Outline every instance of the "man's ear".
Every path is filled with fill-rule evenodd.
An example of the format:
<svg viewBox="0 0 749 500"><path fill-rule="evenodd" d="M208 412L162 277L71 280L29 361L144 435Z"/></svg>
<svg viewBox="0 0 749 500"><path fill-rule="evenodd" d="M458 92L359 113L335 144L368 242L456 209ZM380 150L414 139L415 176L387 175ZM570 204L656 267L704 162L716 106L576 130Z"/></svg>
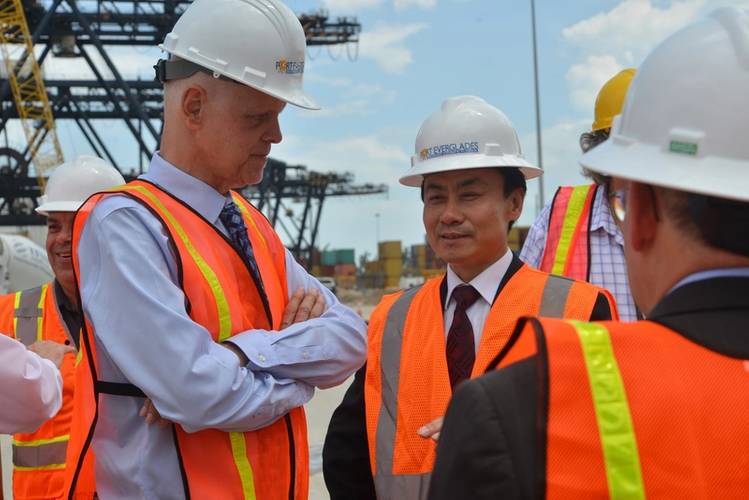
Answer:
<svg viewBox="0 0 749 500"><path fill-rule="evenodd" d="M526 191L521 188L516 188L507 198L507 203L508 201L507 210L508 210L507 215L508 220L516 221L521 217Z"/></svg>
<svg viewBox="0 0 749 500"><path fill-rule="evenodd" d="M625 229L629 234L630 245L634 251L641 252L652 246L659 229L658 202L657 193L652 186L636 182L630 182L627 195L626 210L626 215L624 223Z"/></svg>
<svg viewBox="0 0 749 500"><path fill-rule="evenodd" d="M193 84L186 88L182 95L181 102L181 109L185 124L188 129L193 130L199 129L205 118L205 112L208 95L206 89L199 85Z"/></svg>

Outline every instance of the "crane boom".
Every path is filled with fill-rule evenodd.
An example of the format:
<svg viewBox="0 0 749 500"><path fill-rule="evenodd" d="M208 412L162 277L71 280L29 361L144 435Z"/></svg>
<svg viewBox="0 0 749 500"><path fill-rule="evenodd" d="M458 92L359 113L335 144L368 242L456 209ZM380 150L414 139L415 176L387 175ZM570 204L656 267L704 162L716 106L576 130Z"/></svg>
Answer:
<svg viewBox="0 0 749 500"><path fill-rule="evenodd" d="M21 0L0 0L0 49L17 110L27 142L30 154L39 182L43 189L45 184L44 173L63 162L63 155L56 131L54 118L46 90L40 67L35 56L33 42Z"/></svg>

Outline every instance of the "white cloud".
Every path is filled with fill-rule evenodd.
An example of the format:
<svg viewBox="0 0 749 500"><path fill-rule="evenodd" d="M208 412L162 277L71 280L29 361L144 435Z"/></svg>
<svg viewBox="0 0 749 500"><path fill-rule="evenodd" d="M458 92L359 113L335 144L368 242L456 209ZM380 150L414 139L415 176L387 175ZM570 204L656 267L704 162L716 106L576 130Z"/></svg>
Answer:
<svg viewBox="0 0 749 500"><path fill-rule="evenodd" d="M621 64L611 55L593 55L587 57L585 61L581 63L573 65L568 71L566 75L566 79L570 88L570 97L574 105L581 110L589 112L593 109L594 103L598 92L604 83L623 68Z"/></svg>
<svg viewBox="0 0 749 500"><path fill-rule="evenodd" d="M724 6L733 6L749 8L749 0L673 0L666 2L657 2L653 0L623 0L610 10L580 21L562 30L562 38L579 53L580 60L571 66L566 75L571 101L579 110L590 113L597 94L603 84L623 67L636 67L653 48L672 33L705 15L713 9Z"/></svg>
<svg viewBox="0 0 749 500"><path fill-rule="evenodd" d="M345 13L352 13L369 8L379 7L385 3L385 0L323 0L322 4L326 8L336 12L341 11ZM393 6L398 11L404 10L410 8L419 8L425 10L434 8L437 4L437 0L393 0Z"/></svg>
<svg viewBox="0 0 749 500"><path fill-rule="evenodd" d="M435 7L437 2L436 0L394 0L394 6L397 11L404 10L408 8L414 7L426 10L431 9Z"/></svg>
<svg viewBox="0 0 749 500"><path fill-rule="evenodd" d="M154 75L153 66L161 56L161 51L156 48L140 49L129 47L110 47L106 52L123 78L128 79L142 78L152 79ZM96 79L95 75L90 69L85 59L81 57L75 58L60 58L50 55L45 61L43 66L46 79ZM112 79L112 74L98 51L89 46L87 52L105 79Z"/></svg>
<svg viewBox="0 0 749 500"><path fill-rule="evenodd" d="M377 7L384 3L384 0L323 0L322 4L325 8L335 12L354 12L368 8Z"/></svg>
<svg viewBox="0 0 749 500"><path fill-rule="evenodd" d="M307 81L317 83L336 89L333 104L322 102L322 109L313 113L305 113L300 116L306 119L310 119L347 116L363 116L370 115L383 105L392 103L397 95L396 91L383 88L383 86L365 83L356 84L348 78L333 78L316 75Z"/></svg>
<svg viewBox="0 0 749 500"><path fill-rule="evenodd" d="M427 28L427 23L413 23L398 25L380 25L369 31L364 31L360 36L360 57L374 60L383 70L389 73L400 73L413 62L412 52L404 44L405 40L411 36Z"/></svg>
<svg viewBox="0 0 749 500"><path fill-rule="evenodd" d="M371 253L375 251L375 214L379 214L380 232L381 238L403 240L405 245L423 241L423 228L421 220L422 204L417 190L398 185L398 179L410 166L410 153L397 141L404 136L400 131L389 130L361 135L354 135L330 141L291 134L285 135L283 142L273 148L272 155L292 164L306 165L310 170L321 172L353 172L355 184L373 183L389 185L388 196L378 195L355 197L333 198L326 202L319 240L322 245L328 244L333 248L355 247L359 251L367 248ZM300 206L292 207L295 212Z"/></svg>
<svg viewBox="0 0 749 500"><path fill-rule="evenodd" d="M610 54L627 64L632 64L633 60L625 60L631 58L640 58L665 37L697 18L703 8L707 5L707 0L684 0L674 1L667 7L660 8L654 4L652 0L625 0L608 12L600 13L563 30L562 35L565 40L589 53Z"/></svg>
<svg viewBox="0 0 749 500"><path fill-rule="evenodd" d="M538 181L532 180L527 183L529 188L522 217L521 224L530 224L536 216L538 185L542 178L545 190L544 196L547 203L553 196L557 186L582 184L586 182L581 174L581 168L578 162L581 152L579 145L579 135L590 128L590 119L572 121L564 121L542 130L544 169L544 173ZM521 137L521 143L528 148L524 147L525 155L531 163L537 162L536 145L536 134L532 133Z"/></svg>

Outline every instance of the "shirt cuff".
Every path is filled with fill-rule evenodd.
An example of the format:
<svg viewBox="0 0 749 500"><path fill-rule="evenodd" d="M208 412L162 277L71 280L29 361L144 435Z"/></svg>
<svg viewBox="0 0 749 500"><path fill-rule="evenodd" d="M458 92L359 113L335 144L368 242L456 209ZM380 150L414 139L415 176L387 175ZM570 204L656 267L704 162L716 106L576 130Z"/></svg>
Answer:
<svg viewBox="0 0 749 500"><path fill-rule="evenodd" d="M225 342L230 342L240 349L247 357L249 361L248 368L254 371L264 371L279 364L279 360L277 355L274 350L268 334L261 330L251 330L235 335Z"/></svg>

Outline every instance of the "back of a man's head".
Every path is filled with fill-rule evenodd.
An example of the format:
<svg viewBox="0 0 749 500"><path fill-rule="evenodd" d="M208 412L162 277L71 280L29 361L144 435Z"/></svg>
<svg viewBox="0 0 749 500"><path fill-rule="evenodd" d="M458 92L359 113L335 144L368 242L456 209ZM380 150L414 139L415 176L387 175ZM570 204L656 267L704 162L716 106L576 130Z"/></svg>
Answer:
<svg viewBox="0 0 749 500"><path fill-rule="evenodd" d="M697 244L703 245L710 249L749 258L749 203L667 189L663 189L667 217L671 218L678 229Z"/></svg>

